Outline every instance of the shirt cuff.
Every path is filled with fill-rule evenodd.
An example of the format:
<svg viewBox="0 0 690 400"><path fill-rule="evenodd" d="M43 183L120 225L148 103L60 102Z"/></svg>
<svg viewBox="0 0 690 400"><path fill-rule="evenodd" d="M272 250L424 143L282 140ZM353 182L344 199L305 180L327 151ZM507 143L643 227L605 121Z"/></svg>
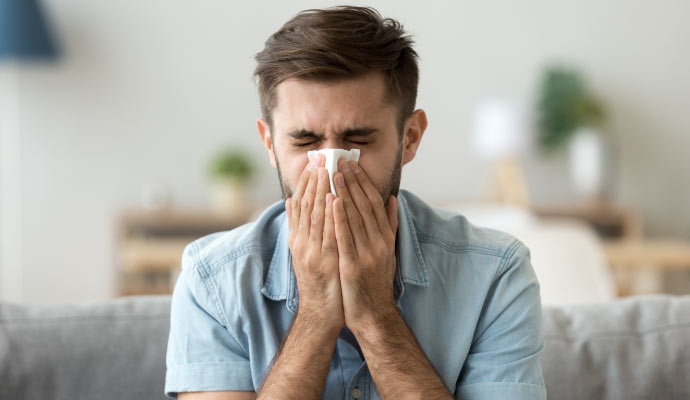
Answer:
<svg viewBox="0 0 690 400"><path fill-rule="evenodd" d="M485 383L478 383L470 384L458 387L455 394L455 399L472 400L476 399L489 400L501 400L505 399L518 400L546 400L546 388L540 385L518 382L487 382Z"/></svg>
<svg viewBox="0 0 690 400"><path fill-rule="evenodd" d="M255 391L251 374L250 362L219 362L217 363L199 363L179 365L175 365L168 368L166 372L165 389L165 395L170 398L177 398L177 392L202 391Z"/></svg>

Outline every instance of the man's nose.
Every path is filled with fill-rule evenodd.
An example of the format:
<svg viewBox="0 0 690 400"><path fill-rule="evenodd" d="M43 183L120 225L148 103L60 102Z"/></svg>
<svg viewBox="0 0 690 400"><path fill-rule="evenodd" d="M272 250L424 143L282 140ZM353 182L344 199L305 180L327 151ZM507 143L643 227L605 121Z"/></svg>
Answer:
<svg viewBox="0 0 690 400"><path fill-rule="evenodd" d="M320 148L322 149L335 148L346 149L346 142L339 138L331 138L323 141L322 142Z"/></svg>

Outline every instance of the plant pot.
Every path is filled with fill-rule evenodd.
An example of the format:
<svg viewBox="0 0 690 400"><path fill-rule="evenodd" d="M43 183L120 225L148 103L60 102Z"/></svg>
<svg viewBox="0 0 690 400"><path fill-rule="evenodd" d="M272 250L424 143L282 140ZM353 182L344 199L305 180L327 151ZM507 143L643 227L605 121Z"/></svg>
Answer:
<svg viewBox="0 0 690 400"><path fill-rule="evenodd" d="M214 212L228 218L240 220L244 219L249 211L249 186L247 181L243 180L228 178L222 178L213 180L211 187L211 207Z"/></svg>
<svg viewBox="0 0 690 400"><path fill-rule="evenodd" d="M600 132L595 129L588 127L581 127L574 132L570 141L570 152L569 156L571 180L579 196L586 201L596 202L604 199L605 195L605 187L608 161L607 156L607 146Z"/></svg>

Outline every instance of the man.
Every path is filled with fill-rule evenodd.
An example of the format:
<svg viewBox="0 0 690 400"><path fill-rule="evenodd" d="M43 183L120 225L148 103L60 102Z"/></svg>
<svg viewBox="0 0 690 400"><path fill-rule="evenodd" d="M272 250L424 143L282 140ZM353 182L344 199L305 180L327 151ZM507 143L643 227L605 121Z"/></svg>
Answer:
<svg viewBox="0 0 690 400"><path fill-rule="evenodd" d="M277 172L285 200L272 205L256 221L233 230L209 235L188 245L182 259L183 268L174 291L167 359L166 395L187 399L455 399L545 399L545 391L539 361L541 351L539 286L530 265L528 248L505 233L472 226L464 217L429 206L408 191L398 191L402 166L413 160L428 122L422 109L415 110L418 77L417 56L400 24L369 8L339 7L301 12L267 40L265 49L256 56L263 118L258 119L259 135ZM309 163L306 151L328 148L361 149L360 163L340 161L334 180L337 196L332 195L323 156Z"/></svg>

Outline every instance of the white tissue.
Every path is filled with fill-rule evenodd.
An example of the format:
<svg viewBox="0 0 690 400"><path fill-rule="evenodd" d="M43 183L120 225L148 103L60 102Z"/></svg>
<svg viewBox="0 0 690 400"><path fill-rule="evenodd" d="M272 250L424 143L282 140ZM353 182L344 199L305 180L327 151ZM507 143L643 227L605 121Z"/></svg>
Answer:
<svg viewBox="0 0 690 400"><path fill-rule="evenodd" d="M337 166L339 158L343 158L348 161L353 161L358 163L360 155L360 149L354 149L349 150L339 149L323 149L321 150L312 150L307 153L309 160L313 160L318 154L322 154L326 157L325 163L325 167L328 171L331 190L332 195L336 195L336 193L333 181L333 174L339 170Z"/></svg>

